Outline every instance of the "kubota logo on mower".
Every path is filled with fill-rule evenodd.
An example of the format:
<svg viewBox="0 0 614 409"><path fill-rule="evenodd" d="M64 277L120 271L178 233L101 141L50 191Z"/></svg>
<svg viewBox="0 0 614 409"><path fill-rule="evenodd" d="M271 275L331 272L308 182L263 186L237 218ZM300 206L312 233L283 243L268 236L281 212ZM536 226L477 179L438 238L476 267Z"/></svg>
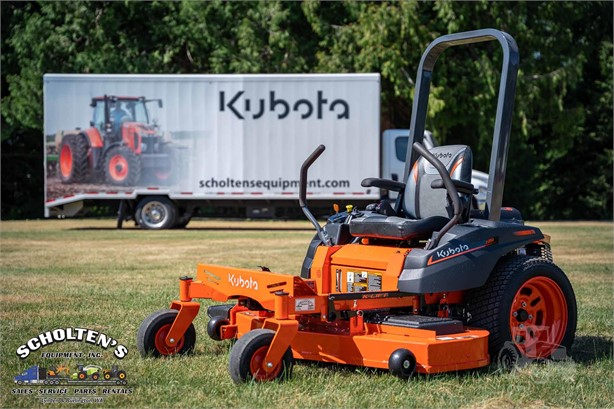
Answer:
<svg viewBox="0 0 614 409"><path fill-rule="evenodd" d="M452 153L448 152L440 152L438 153L433 153L433 157L434 156L439 159L449 159L452 157Z"/></svg>
<svg viewBox="0 0 614 409"><path fill-rule="evenodd" d="M436 251L435 254L430 256L427 262L428 266L465 254L467 254L491 245L497 242L497 238L489 238L488 240L467 244L460 244Z"/></svg>
<svg viewBox="0 0 614 409"><path fill-rule="evenodd" d="M455 247L442 250L436 252L437 258L443 258L469 250L469 246L467 245L462 244Z"/></svg>
<svg viewBox="0 0 614 409"><path fill-rule="evenodd" d="M257 290L260 288L257 281L252 279L251 275L248 280L240 276L235 276L235 274L228 274L228 281L232 286L242 288Z"/></svg>

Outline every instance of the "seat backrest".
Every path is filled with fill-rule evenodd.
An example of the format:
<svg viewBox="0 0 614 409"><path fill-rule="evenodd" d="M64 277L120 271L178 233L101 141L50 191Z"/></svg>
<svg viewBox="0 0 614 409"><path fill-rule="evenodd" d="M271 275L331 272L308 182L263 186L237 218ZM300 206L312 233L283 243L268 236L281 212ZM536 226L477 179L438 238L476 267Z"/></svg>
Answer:
<svg viewBox="0 0 614 409"><path fill-rule="evenodd" d="M403 209L406 216L413 219L422 219L433 216L451 217L447 208L446 189L431 189L431 182L441 178L435 167L430 164L425 158L421 157L415 163L408 176L403 201ZM442 162L450 174L451 178L465 182L471 183L472 161L472 151L467 145L450 145L435 147L428 150Z"/></svg>

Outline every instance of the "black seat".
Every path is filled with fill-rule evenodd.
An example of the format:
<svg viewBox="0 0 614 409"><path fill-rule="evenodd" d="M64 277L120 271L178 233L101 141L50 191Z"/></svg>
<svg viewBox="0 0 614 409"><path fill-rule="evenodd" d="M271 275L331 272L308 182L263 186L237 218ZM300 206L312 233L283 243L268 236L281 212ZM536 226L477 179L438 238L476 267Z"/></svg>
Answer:
<svg viewBox="0 0 614 409"><path fill-rule="evenodd" d="M429 238L433 232L441 229L450 219L453 215L453 211L446 197L446 191L443 187L439 173L426 159L420 157L415 163L406 180L404 191L399 193L402 197L401 210L399 215L391 216L373 212L365 211L362 216L354 218L349 225L351 235L357 237L403 240ZM458 184L465 189L459 189L465 203L469 202L473 188L471 184L472 154L470 147L463 145L451 145L432 148L428 150L443 163L453 180L463 182Z"/></svg>

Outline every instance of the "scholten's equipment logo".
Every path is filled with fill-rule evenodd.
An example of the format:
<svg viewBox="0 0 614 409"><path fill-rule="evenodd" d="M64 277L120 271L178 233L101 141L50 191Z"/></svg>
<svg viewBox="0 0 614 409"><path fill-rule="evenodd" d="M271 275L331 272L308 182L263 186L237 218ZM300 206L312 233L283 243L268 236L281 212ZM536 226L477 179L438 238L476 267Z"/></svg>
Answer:
<svg viewBox="0 0 614 409"><path fill-rule="evenodd" d="M232 286L237 287L258 290L259 287L257 281L252 279L250 275L249 279L245 279L240 276L236 276L233 274L228 274L228 281Z"/></svg>
<svg viewBox="0 0 614 409"><path fill-rule="evenodd" d="M245 91L238 91L227 99L225 91L220 91L219 96L220 106L220 111L225 112L227 108L239 119L243 120L246 116L252 119L258 119L264 116L267 111L277 115L278 119L285 119L291 112L295 112L302 119L307 119L315 114L317 119L322 119L326 111L332 112L339 119L350 119L350 108L348 102L343 99L335 99L330 102L324 95L324 91L317 91L317 98L314 102L314 100L302 98L294 101L289 101L283 98L276 96L275 91L270 91L268 98L251 99L244 96Z"/></svg>
<svg viewBox="0 0 614 409"><path fill-rule="evenodd" d="M31 339L17 348L16 353L19 358L24 359L33 352L39 349L56 343L68 341L85 342L92 345L95 345L104 349L113 348L113 353L116 358L123 359L128 352L127 348L111 337L101 332L84 328L60 328L42 333Z"/></svg>

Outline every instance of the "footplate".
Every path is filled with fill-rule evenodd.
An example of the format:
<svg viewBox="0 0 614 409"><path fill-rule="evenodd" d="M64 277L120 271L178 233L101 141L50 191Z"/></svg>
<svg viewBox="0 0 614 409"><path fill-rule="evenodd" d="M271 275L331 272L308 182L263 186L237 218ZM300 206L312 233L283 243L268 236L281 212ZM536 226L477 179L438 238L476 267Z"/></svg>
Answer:
<svg viewBox="0 0 614 409"><path fill-rule="evenodd" d="M443 335L463 332L464 328L461 321L448 318L414 315L389 315L380 319L376 319L374 323L399 327L428 330L435 331L436 335Z"/></svg>

